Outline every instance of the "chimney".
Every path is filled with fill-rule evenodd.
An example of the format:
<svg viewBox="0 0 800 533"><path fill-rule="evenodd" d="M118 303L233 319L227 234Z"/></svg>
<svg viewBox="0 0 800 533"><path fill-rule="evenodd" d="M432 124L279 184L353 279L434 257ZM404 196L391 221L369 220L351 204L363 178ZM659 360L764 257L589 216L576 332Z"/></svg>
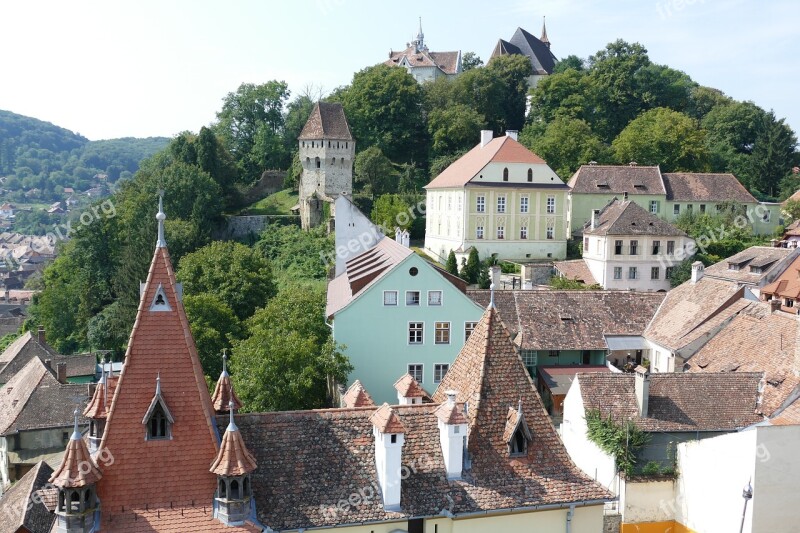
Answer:
<svg viewBox="0 0 800 533"><path fill-rule="evenodd" d="M691 279L691 283L694 284L698 282L703 277L704 273L704 265L699 261L695 261L692 265Z"/></svg>
<svg viewBox="0 0 800 533"><path fill-rule="evenodd" d="M467 421L463 413L463 406L461 409L456 402L457 392L452 390L446 391L447 401L438 407L435 412L437 416L443 457L448 479L461 479L464 455L464 442L467 432Z"/></svg>
<svg viewBox="0 0 800 533"><path fill-rule="evenodd" d="M595 229L599 224L599 220L600 210L598 209L593 209L592 212L591 225L591 229Z"/></svg>
<svg viewBox="0 0 800 533"><path fill-rule="evenodd" d="M781 302L780 297L774 296L769 302L771 312L774 313L781 310Z"/></svg>
<svg viewBox="0 0 800 533"><path fill-rule="evenodd" d="M492 284L494 284L496 289L499 289L501 285L500 286L502 270L500 265L492 265L490 268L490 279Z"/></svg>
<svg viewBox="0 0 800 533"><path fill-rule="evenodd" d="M628 193L627 191L623 191L623 201L627 201L628 199Z"/></svg>
<svg viewBox="0 0 800 533"><path fill-rule="evenodd" d="M49 369L52 370L52 360L50 359L45 359L44 362L45 366Z"/></svg>
<svg viewBox="0 0 800 533"><path fill-rule="evenodd" d="M404 437L405 429L397 415L388 404L384 403L370 418L373 425L373 433L375 440L375 462L385 511L400 511L402 474L402 449L404 445Z"/></svg>
<svg viewBox="0 0 800 533"><path fill-rule="evenodd" d="M37 339L40 344L44 344L46 341L45 329L43 325L39 325L38 327L37 334Z"/></svg>
<svg viewBox="0 0 800 533"><path fill-rule="evenodd" d="M506 136L509 137L515 141L518 141L518 130L506 130Z"/></svg>
<svg viewBox="0 0 800 533"><path fill-rule="evenodd" d="M5 303L7 304L10 303L10 290L7 288L6 287L4 294Z"/></svg>
<svg viewBox="0 0 800 533"><path fill-rule="evenodd" d="M628 163L630 167L634 167L638 166L638 163L634 161L632 161Z"/></svg>
<svg viewBox="0 0 800 533"><path fill-rule="evenodd" d="M648 411L650 378L648 369L640 365L635 368L635 393L638 409L638 413L640 417L648 417Z"/></svg>
<svg viewBox="0 0 800 533"><path fill-rule="evenodd" d="M395 241L398 243L402 243L402 231L400 227L396 227L395 230Z"/></svg>
<svg viewBox="0 0 800 533"><path fill-rule="evenodd" d="M480 146L483 147L487 145L493 138L493 131L491 130L481 130L480 139Z"/></svg>
<svg viewBox="0 0 800 533"><path fill-rule="evenodd" d="M57 365L57 369L56 376L58 381L63 384L67 382L67 362L58 362Z"/></svg>
<svg viewBox="0 0 800 533"><path fill-rule="evenodd" d="M401 235L401 244L407 248L411 247L410 246L410 234L407 230L403 230L403 231Z"/></svg>

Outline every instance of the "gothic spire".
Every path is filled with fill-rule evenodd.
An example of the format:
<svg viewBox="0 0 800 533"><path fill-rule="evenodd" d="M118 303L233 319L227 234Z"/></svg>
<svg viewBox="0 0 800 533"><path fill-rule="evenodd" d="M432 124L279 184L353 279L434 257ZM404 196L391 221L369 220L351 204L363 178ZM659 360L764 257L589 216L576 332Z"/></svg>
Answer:
<svg viewBox="0 0 800 533"><path fill-rule="evenodd" d="M543 24L541 38L540 36L540 41L545 44L549 49L550 47L550 42L547 35L546 25L545 21L545 17L543 17Z"/></svg>
<svg viewBox="0 0 800 533"><path fill-rule="evenodd" d="M166 248L166 243L164 235L164 220L167 218L163 210L163 197L164 191L159 189L159 209L156 218L158 222L158 238L156 248Z"/></svg>

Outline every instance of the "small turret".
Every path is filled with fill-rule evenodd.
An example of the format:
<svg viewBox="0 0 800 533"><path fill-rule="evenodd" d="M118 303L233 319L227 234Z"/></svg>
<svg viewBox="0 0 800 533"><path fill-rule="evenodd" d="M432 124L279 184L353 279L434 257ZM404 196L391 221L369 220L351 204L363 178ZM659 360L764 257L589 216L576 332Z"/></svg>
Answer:
<svg viewBox="0 0 800 533"><path fill-rule="evenodd" d="M223 414L227 413L229 409L229 405L233 405L233 409L237 410L241 408L241 402L235 393L227 368L227 362L229 358L225 350L223 350L223 370L216 384L215 390L212 397L213 406L217 414Z"/></svg>

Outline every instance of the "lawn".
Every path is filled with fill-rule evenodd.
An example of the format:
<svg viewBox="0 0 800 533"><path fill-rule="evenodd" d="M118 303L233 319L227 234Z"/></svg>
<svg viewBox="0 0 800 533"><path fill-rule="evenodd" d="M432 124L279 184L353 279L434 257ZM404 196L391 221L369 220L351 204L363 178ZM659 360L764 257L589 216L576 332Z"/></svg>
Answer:
<svg viewBox="0 0 800 533"><path fill-rule="evenodd" d="M273 194L262 199L242 210L241 215L291 215L292 213L290 208L298 203L298 196L297 192L291 189L286 189Z"/></svg>

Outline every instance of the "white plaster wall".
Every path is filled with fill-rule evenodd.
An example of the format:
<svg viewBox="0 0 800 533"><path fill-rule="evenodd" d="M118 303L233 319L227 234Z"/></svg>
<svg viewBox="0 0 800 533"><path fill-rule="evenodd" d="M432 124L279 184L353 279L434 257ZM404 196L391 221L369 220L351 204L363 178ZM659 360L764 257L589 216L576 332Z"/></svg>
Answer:
<svg viewBox="0 0 800 533"><path fill-rule="evenodd" d="M675 516L672 507L664 502L671 502L674 496L674 480L667 480L627 482L623 480L620 483L620 507L624 523L656 522L672 520Z"/></svg>
<svg viewBox="0 0 800 533"><path fill-rule="evenodd" d="M674 511L676 521L698 533L735 532L740 528L743 506L742 489L755 476L755 453L757 445L757 430L750 430L692 442L680 443L677 450L678 469L680 473L673 500L663 503ZM751 524L754 499L749 507L744 529L745 533L791 531L791 529L752 529ZM757 482L753 482L754 493L758 493Z"/></svg>
<svg viewBox="0 0 800 533"><path fill-rule="evenodd" d="M800 477L800 455L797 448L800 443L800 426L766 426L757 428L757 438L754 461L755 471L753 486L754 490L752 504L752 532L766 532L795 531L800 530L798 519L800 511L800 493L798 489Z"/></svg>
<svg viewBox="0 0 800 533"><path fill-rule="evenodd" d="M344 272L346 261L375 246L382 237L382 233L352 202L348 197L340 196L334 202L336 214L335 239L335 272L337 276Z"/></svg>
<svg viewBox="0 0 800 533"><path fill-rule="evenodd" d="M571 458L580 469L615 494L617 494L618 482L614 459L587 438L587 427L585 419L585 412L578 377L572 383L563 403L563 421L560 427L562 440Z"/></svg>

